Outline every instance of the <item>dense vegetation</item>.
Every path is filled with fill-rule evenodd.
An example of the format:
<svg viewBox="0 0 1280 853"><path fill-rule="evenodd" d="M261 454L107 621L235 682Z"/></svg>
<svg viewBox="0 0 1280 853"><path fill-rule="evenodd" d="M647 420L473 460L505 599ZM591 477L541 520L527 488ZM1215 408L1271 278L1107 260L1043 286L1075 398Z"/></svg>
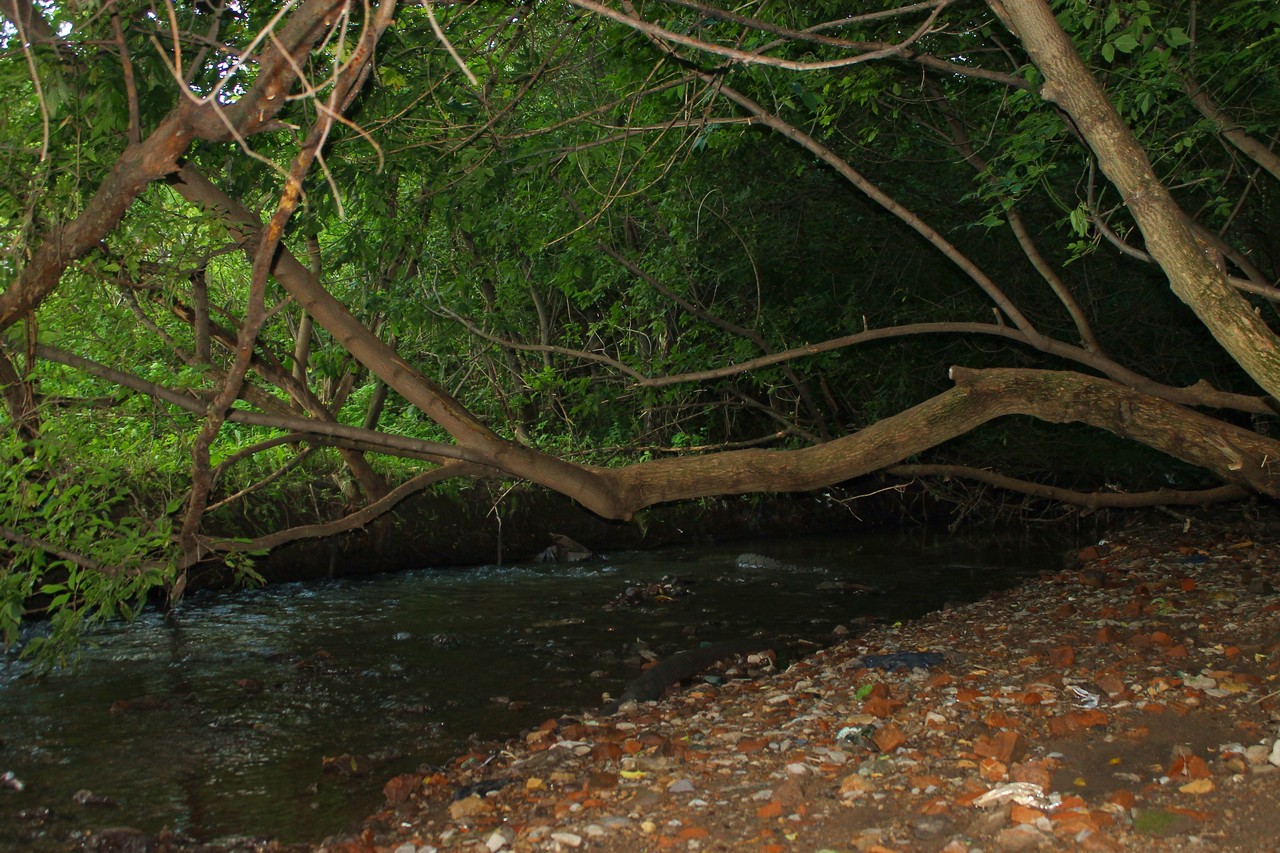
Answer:
<svg viewBox="0 0 1280 853"><path fill-rule="evenodd" d="M1181 0L977 0L708 4L693 0L544 0L353 4L339 0L58 3L3 0L0 209L5 245L0 313L0 627L9 643L29 606L48 606L63 637L79 622L127 611L158 587L178 602L193 570L211 560L253 576L244 555L303 536L332 535L374 521L410 493L470 477L499 477L551 487L603 516L623 518L657 502L720 494L811 489L877 471L890 478L956 478L1084 506L1198 503L1276 493L1280 443L1268 436L1280 383L1280 345L1273 330L1279 273L1280 10L1267 3ZM250 542L226 538L228 515L276 519L277 531Z"/></svg>

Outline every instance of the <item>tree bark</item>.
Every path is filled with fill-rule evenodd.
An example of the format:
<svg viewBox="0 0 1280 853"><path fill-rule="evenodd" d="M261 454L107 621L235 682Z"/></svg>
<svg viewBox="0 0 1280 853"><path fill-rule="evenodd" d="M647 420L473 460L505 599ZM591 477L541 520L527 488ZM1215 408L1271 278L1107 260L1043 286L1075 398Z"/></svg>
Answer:
<svg viewBox="0 0 1280 853"><path fill-rule="evenodd" d="M743 450L699 457L647 462L607 472L618 488L618 508L624 515L658 502L726 494L811 490L868 474L963 434L988 421L1007 415L1026 415L1054 423L1082 422L1142 443L1214 473L1225 482L1272 496L1280 496L1280 442L1106 380L1071 372L1018 369L971 370L957 367L951 370L957 387L849 436L801 450Z"/></svg>
<svg viewBox="0 0 1280 853"><path fill-rule="evenodd" d="M1148 157L1098 81L1091 74L1045 0L988 0L990 6L1011 28L1045 78L1040 95L1061 107L1075 122L1104 172L1122 195L1144 237L1149 252L1164 271L1175 294L1192 309L1223 348L1269 395L1280 398L1280 338L1228 282L1226 273L1197 242L1185 214L1156 175Z"/></svg>

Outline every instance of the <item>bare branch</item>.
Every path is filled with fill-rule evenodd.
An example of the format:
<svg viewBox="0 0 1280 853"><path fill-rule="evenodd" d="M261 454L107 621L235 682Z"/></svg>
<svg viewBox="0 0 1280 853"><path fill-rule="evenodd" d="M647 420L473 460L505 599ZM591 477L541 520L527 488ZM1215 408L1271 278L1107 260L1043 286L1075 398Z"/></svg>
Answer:
<svg viewBox="0 0 1280 853"><path fill-rule="evenodd" d="M904 54L913 43L930 32L938 16L950 4L950 0L939 0L924 23L900 43L887 45L866 51L856 56L822 61L799 61L770 56L756 51L746 51L691 37L665 28L634 15L622 12L595 0L568 0L571 4L628 26L651 37L727 58L740 63L763 65L798 71L806 71L838 68Z"/></svg>
<svg viewBox="0 0 1280 853"><path fill-rule="evenodd" d="M334 422L327 422L285 415L268 414L242 409L230 409L227 415L228 421L297 432L308 436L333 437L361 443L380 452L397 455L402 451L416 458L424 453L434 458L476 462L484 461L478 454L456 446L358 428ZM200 398L137 377L49 345L39 345L37 351L40 357L75 368L115 384L140 392L194 414L204 414L208 404Z"/></svg>
<svg viewBox="0 0 1280 853"><path fill-rule="evenodd" d="M391 510L405 498L438 482L456 477L481 475L492 471L481 466L452 462L416 476L397 487L381 499L340 519L325 523L300 526L279 531L248 541L216 540L206 540L205 545L210 550L220 552L239 552L271 549L299 539L329 536L356 529L365 525Z"/></svg>
<svg viewBox="0 0 1280 853"><path fill-rule="evenodd" d="M1207 118L1215 124L1219 133L1257 165L1264 169L1276 180L1280 180L1280 156L1261 142L1245 132L1240 124L1233 119L1212 99L1204 88L1188 74L1183 74L1183 88L1194 106Z"/></svg>
<svg viewBox="0 0 1280 853"><path fill-rule="evenodd" d="M109 576L120 574L123 570L122 568L101 563L83 555L60 548L53 543L38 537L30 536L6 526L0 525L0 537L16 544L44 551L58 558L98 573Z"/></svg>
<svg viewBox="0 0 1280 853"><path fill-rule="evenodd" d="M1177 490L1163 489L1152 491L1131 493L1111 492L1083 492L1029 481L970 466L933 464L905 464L886 467L883 473L904 477L957 477L980 481L996 487L1047 499L1084 507L1091 510L1106 508L1130 508L1175 505L1203 506L1240 499L1248 496L1250 491L1235 485L1225 485L1202 490Z"/></svg>

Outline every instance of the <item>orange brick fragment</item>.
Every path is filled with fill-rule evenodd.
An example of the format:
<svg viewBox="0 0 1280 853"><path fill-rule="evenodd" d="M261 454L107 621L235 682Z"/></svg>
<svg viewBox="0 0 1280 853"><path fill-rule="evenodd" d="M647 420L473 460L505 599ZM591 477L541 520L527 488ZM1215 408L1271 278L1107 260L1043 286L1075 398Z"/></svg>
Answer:
<svg viewBox="0 0 1280 853"><path fill-rule="evenodd" d="M1036 821L1045 816L1045 812L1035 808L1015 803L1011 806L1010 819L1014 824L1034 824Z"/></svg>
<svg viewBox="0 0 1280 853"><path fill-rule="evenodd" d="M738 741L736 747L736 751L743 753L757 752L763 750L769 742L768 738L744 739Z"/></svg>
<svg viewBox="0 0 1280 853"><path fill-rule="evenodd" d="M906 737L898 726L890 724L877 730L872 738L878 749L883 753L889 753L906 743Z"/></svg>
<svg viewBox="0 0 1280 853"><path fill-rule="evenodd" d="M1108 719L1105 713L1095 709L1079 709L1053 717L1048 720L1049 729L1052 736L1061 737L1075 734L1090 728L1105 727L1108 723Z"/></svg>
<svg viewBox="0 0 1280 853"><path fill-rule="evenodd" d="M1182 777L1194 779L1208 778L1213 775L1204 759L1195 755L1181 756L1174 759L1166 774L1171 777Z"/></svg>
<svg viewBox="0 0 1280 853"><path fill-rule="evenodd" d="M610 742L598 743L591 748L590 755L592 759L599 761L616 759L621 757L623 753L623 748L619 744Z"/></svg>
<svg viewBox="0 0 1280 853"><path fill-rule="evenodd" d="M1107 801L1126 809L1132 809L1136 804L1136 797L1131 791L1125 790L1118 790L1113 792L1108 796Z"/></svg>
<svg viewBox="0 0 1280 853"><path fill-rule="evenodd" d="M1073 666L1075 662L1075 650L1073 646L1069 645L1050 647L1048 655L1050 665L1057 668L1067 668Z"/></svg>
<svg viewBox="0 0 1280 853"><path fill-rule="evenodd" d="M1006 764L993 758L983 758L979 763L979 775L984 779L990 782L998 782L1003 780L1007 776L1008 768Z"/></svg>
<svg viewBox="0 0 1280 853"><path fill-rule="evenodd" d="M969 703L974 701L982 695L978 690L971 688L958 688L956 695L956 701L962 703Z"/></svg>
<svg viewBox="0 0 1280 853"><path fill-rule="evenodd" d="M677 833L676 838L680 840L700 839L708 837L711 833L705 827L690 826L682 829Z"/></svg>
<svg viewBox="0 0 1280 853"><path fill-rule="evenodd" d="M1121 694L1125 693L1127 688L1123 682L1117 675L1108 673L1098 677L1095 682L1108 696L1113 698Z"/></svg>
<svg viewBox="0 0 1280 853"><path fill-rule="evenodd" d="M1052 823L1055 836L1062 837L1074 836L1085 830L1096 831L1098 827L1091 814L1082 811L1052 812L1049 817Z"/></svg>
<svg viewBox="0 0 1280 853"><path fill-rule="evenodd" d="M781 817L783 813L783 808L781 803L776 800L771 800L770 802L757 808L756 813L757 817L763 819L769 819Z"/></svg>
<svg viewBox="0 0 1280 853"><path fill-rule="evenodd" d="M872 696L863 702L863 712L876 717L883 718L890 717L898 708L902 707L904 703L902 701L880 696Z"/></svg>
<svg viewBox="0 0 1280 853"><path fill-rule="evenodd" d="M946 798L936 797L924 803L919 810L921 814L930 815L949 814L951 811L951 804Z"/></svg>
<svg viewBox="0 0 1280 853"><path fill-rule="evenodd" d="M1017 728L1017 722L1006 713L998 711L992 711L983 716L983 723L990 728L995 729L1013 729Z"/></svg>
<svg viewBox="0 0 1280 853"><path fill-rule="evenodd" d="M1174 806L1168 806L1164 809L1169 812L1178 814L1202 821L1208 821L1213 817L1212 813L1206 811Z"/></svg>
<svg viewBox="0 0 1280 853"><path fill-rule="evenodd" d="M1045 790L1050 790L1051 775L1045 760L1034 760L1012 765L1009 770L1009 780L1015 782L1027 782L1040 785Z"/></svg>
<svg viewBox="0 0 1280 853"><path fill-rule="evenodd" d="M994 759L1005 764L1018 760L1025 752L1026 746L1025 741L1021 734L1015 731L1001 731L994 734L980 737L975 741L973 749L974 753L981 757Z"/></svg>

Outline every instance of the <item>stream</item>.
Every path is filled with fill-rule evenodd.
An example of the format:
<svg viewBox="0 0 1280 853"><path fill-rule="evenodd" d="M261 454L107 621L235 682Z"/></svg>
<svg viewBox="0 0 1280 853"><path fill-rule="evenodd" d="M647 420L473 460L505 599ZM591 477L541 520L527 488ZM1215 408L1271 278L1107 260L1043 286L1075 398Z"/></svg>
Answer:
<svg viewBox="0 0 1280 853"><path fill-rule="evenodd" d="M660 655L756 633L783 639L791 651L830 642L835 626L910 619L954 601L971 601L1059 564L1058 550L1042 542L919 533L776 539L621 553L582 563L434 569L190 597L170 623L151 611L130 624L112 624L89 636L77 668L35 679L12 654L0 661L0 850L60 850L97 828L127 825L153 834L167 828L200 842L255 837L308 843L353 826L380 805L382 783L398 773L449 761L476 739L502 739L549 718L598 706L605 691L616 696L639 671L638 644ZM741 568L739 556L759 553L786 565ZM348 770L359 774L324 772L326 756Z"/></svg>

